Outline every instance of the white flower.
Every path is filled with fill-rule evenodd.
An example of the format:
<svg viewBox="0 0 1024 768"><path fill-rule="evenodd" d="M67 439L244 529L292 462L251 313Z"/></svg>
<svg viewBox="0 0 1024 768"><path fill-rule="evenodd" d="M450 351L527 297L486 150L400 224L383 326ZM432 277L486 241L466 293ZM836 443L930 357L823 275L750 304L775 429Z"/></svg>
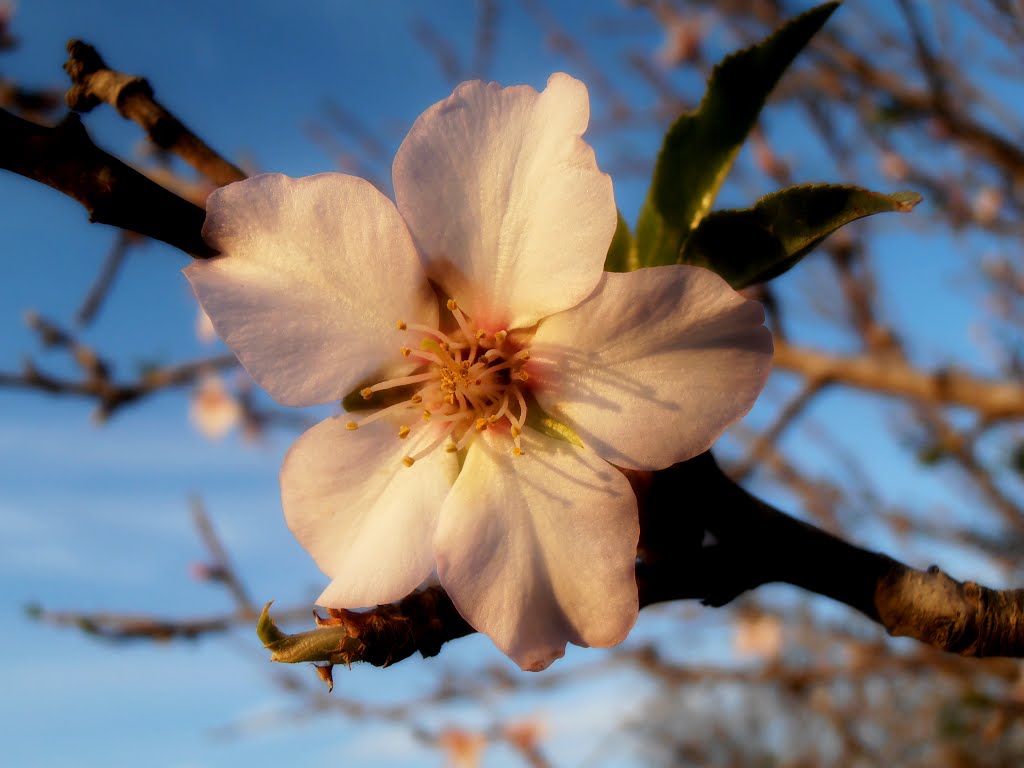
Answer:
<svg viewBox="0 0 1024 768"><path fill-rule="evenodd" d="M544 91L470 81L419 117L399 150L392 168L397 206L364 180L336 173L297 179L264 175L220 189L209 197L204 237L224 255L184 270L218 331L256 381L284 405L334 402L361 388L378 410L339 415L307 431L290 449L280 475L287 523L332 581L318 601L325 606L351 608L401 599L435 571L463 617L525 669L542 669L564 653L565 643L606 647L622 641L636 620L635 550L639 534L636 499L619 467L656 470L699 454L751 407L769 371L772 345L759 304L744 300L711 272L682 265L607 275L601 270L617 219L612 184L581 137L590 118L586 88L570 76L555 74ZM539 426L544 415L565 426L566 440Z"/></svg>

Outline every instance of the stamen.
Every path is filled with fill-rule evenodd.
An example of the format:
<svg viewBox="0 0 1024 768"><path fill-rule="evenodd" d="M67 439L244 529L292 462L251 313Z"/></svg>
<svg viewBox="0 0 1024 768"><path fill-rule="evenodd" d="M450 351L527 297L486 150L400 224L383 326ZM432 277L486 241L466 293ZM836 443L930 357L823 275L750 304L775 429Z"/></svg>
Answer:
<svg viewBox="0 0 1024 768"><path fill-rule="evenodd" d="M400 320L396 321L396 327L397 329L402 331L407 330L408 326L407 325L404 321Z"/></svg>
<svg viewBox="0 0 1024 768"><path fill-rule="evenodd" d="M504 342L507 336L507 330L500 330L495 333L494 337L497 346L501 346Z"/></svg>
<svg viewBox="0 0 1024 768"><path fill-rule="evenodd" d="M506 391L503 396L500 409L488 418L492 423L495 423L501 419L506 413L508 409L509 399L507 391Z"/></svg>
<svg viewBox="0 0 1024 768"><path fill-rule="evenodd" d="M471 333L465 316L454 299L449 299L447 303L447 308L451 311L457 322L464 338L471 339L469 358L471 361L475 359L478 346L478 340L475 334Z"/></svg>
<svg viewBox="0 0 1024 768"><path fill-rule="evenodd" d="M517 456L524 455L521 446L521 428L513 424L510 431L513 438L513 454Z"/></svg>
<svg viewBox="0 0 1024 768"><path fill-rule="evenodd" d="M406 426L401 426L398 432L399 439L403 439L407 438L411 431L410 427Z"/></svg>
<svg viewBox="0 0 1024 768"><path fill-rule="evenodd" d="M520 410L520 415L517 423L520 431L525 424L527 410L527 406L524 398L518 386L513 386L512 389L518 403Z"/></svg>
<svg viewBox="0 0 1024 768"><path fill-rule="evenodd" d="M462 436L456 445L456 451L462 450L474 435L476 433L472 430L467 429Z"/></svg>
<svg viewBox="0 0 1024 768"><path fill-rule="evenodd" d="M359 425L354 421L349 420L346 424L346 429L352 431L358 429Z"/></svg>
<svg viewBox="0 0 1024 768"><path fill-rule="evenodd" d="M361 393L365 399L370 399L373 393L393 388L421 382L432 379L436 376L434 371L415 375L395 378L374 385L364 389Z"/></svg>
<svg viewBox="0 0 1024 768"><path fill-rule="evenodd" d="M407 467L412 467L416 460L409 456L404 456L401 462Z"/></svg>
<svg viewBox="0 0 1024 768"><path fill-rule="evenodd" d="M423 360L434 363L438 365L443 365L441 359L435 354L428 351L404 347L402 348L404 356L414 356ZM404 350L409 349L409 354L407 355Z"/></svg>
<svg viewBox="0 0 1024 768"><path fill-rule="evenodd" d="M397 411L410 409L414 405L409 401L402 401L372 413L357 422L349 422L349 424L355 423L357 428L373 422L390 413ZM346 427L352 429L347 423Z"/></svg>
<svg viewBox="0 0 1024 768"><path fill-rule="evenodd" d="M441 345L446 345L450 348L464 348L466 345L452 341L449 337L436 328L420 324L408 324L407 329L418 331L438 339Z"/></svg>
<svg viewBox="0 0 1024 768"><path fill-rule="evenodd" d="M498 372L502 370L508 369L517 365L521 362L514 358L499 365L488 367L483 374L484 376Z"/></svg>
<svg viewBox="0 0 1024 768"><path fill-rule="evenodd" d="M410 461L414 462L433 452L438 447L447 439L455 427L455 423L449 423L430 444L425 447L411 456L407 457ZM411 467L411 463L405 465Z"/></svg>

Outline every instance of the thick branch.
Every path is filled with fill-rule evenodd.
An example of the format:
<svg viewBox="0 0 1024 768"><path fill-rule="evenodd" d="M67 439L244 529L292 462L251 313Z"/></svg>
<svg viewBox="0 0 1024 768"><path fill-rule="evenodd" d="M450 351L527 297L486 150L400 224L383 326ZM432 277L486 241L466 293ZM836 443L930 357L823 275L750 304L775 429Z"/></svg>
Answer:
<svg viewBox="0 0 1024 768"><path fill-rule="evenodd" d="M77 115L70 114L54 127L46 127L25 120L0 109L0 167L45 184L75 199L89 211L91 222L107 224L163 241L195 257L206 258L217 254L202 240L201 231L205 215L203 209L175 195L93 144Z"/></svg>
<svg viewBox="0 0 1024 768"><path fill-rule="evenodd" d="M156 146L176 153L190 165L219 187L246 178L245 173L219 155L155 100L152 88L145 79L109 69L97 51L91 46L79 40L70 40L67 45L69 56L64 68L74 83L65 96L68 106L78 112L88 112L102 101L110 104L125 118L132 120L142 127Z"/></svg>
<svg viewBox="0 0 1024 768"><path fill-rule="evenodd" d="M724 606L744 592L772 582L788 583L849 605L884 627L891 635L908 636L941 650L974 657L997 656L1024 657L1024 590L993 590L954 580L935 567L921 572L879 553L862 549L785 514L751 496L722 473L709 452L661 472L632 476L641 504L641 539L638 554L637 577L641 606L672 600L699 599L711 606ZM287 662L312 661L347 664L363 660L384 667L418 652L427 657L436 654L443 643L472 632L441 587L434 587L362 614L337 610L315 630L294 635L280 633L264 611L257 631L275 660ZM716 539L712 546L702 546L706 530Z"/></svg>
<svg viewBox="0 0 1024 768"><path fill-rule="evenodd" d="M868 390L914 399L919 402L940 405L960 405L974 409L980 416L989 420L1024 417L1024 388L1016 385L977 377L952 369L924 372L896 359L875 355L835 355L789 344L776 338L774 364L776 368L797 372L816 382L833 382Z"/></svg>

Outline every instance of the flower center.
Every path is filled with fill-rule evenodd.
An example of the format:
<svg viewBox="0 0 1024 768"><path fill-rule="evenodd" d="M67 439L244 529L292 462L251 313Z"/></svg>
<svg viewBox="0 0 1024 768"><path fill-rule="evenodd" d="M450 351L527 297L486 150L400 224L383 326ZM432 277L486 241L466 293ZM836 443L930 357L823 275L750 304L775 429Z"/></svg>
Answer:
<svg viewBox="0 0 1024 768"><path fill-rule="evenodd" d="M409 467L444 444L447 452L456 452L466 447L474 435L490 429L507 427L511 436L514 455L522 455L520 436L528 412L522 386L529 378L524 366L530 357L527 349L513 349L505 329L491 335L481 328L475 328L453 298L446 303L459 328L450 335L428 326L397 321L397 329L421 335L418 347L400 346L401 356L421 360L423 364L412 374L383 381L361 390L362 397L368 401L378 392L399 387L412 387L416 390L409 398L381 409L358 421L347 421L346 428L353 430L386 416L393 416L404 423L398 428L397 437L404 440L415 431L429 428L436 432L433 439L420 451L403 457L403 463Z"/></svg>

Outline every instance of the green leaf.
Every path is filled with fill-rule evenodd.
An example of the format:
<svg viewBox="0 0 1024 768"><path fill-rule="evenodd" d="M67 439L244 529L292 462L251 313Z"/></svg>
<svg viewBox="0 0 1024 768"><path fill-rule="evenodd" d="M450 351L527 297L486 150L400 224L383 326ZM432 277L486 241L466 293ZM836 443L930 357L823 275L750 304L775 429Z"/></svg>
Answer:
<svg viewBox="0 0 1024 768"><path fill-rule="evenodd" d="M667 132L657 160L649 193L638 218L637 243L640 267L677 263L681 246L708 212L744 140L755 123L768 95L793 60L838 6L839 2L830 2L813 9L795 18L759 44L727 57L712 71L704 98L696 111L679 117Z"/></svg>
<svg viewBox="0 0 1024 768"><path fill-rule="evenodd" d="M611 272L625 272L635 270L640 266L637 254L636 244L628 225L621 212L617 212L617 226L607 254L604 270Z"/></svg>
<svg viewBox="0 0 1024 768"><path fill-rule="evenodd" d="M923 199L915 192L899 192L888 195L850 186L830 185L802 185L788 188L763 197L750 209L718 211L706 217L685 244L681 257L683 263L706 267L716 272L737 289L774 278L791 268L835 230L854 220L879 213L909 211Z"/></svg>

